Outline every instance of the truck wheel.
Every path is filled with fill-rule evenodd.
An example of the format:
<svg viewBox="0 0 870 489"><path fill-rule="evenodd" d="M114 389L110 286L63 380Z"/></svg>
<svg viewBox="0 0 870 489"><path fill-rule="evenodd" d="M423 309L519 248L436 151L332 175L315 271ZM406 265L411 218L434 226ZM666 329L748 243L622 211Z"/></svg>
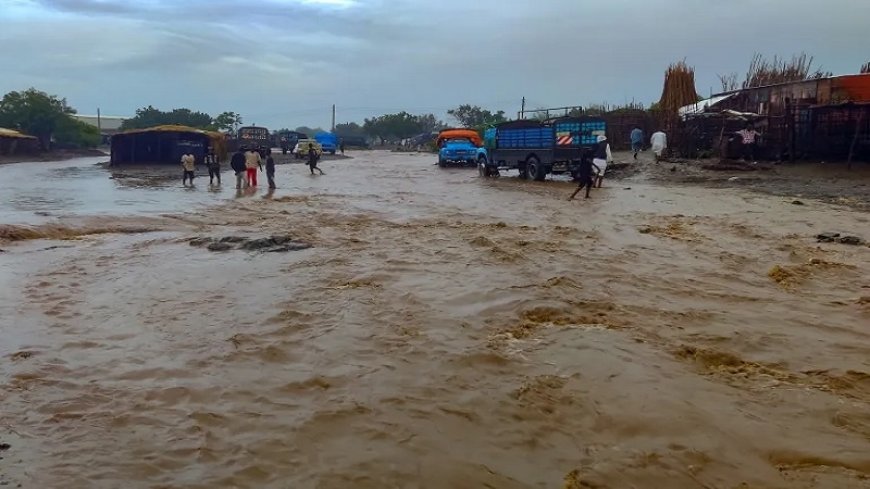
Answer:
<svg viewBox="0 0 870 489"><path fill-rule="evenodd" d="M546 174L545 170L538 159L533 156L526 161L526 165L528 176L529 177L536 181L541 181L545 180Z"/></svg>
<svg viewBox="0 0 870 489"><path fill-rule="evenodd" d="M444 168L447 166L447 162L445 160L439 159L438 163L439 167Z"/></svg>
<svg viewBox="0 0 870 489"><path fill-rule="evenodd" d="M518 167L519 173L519 178L523 179L525 180L529 178L528 168L525 163L520 163L520 166Z"/></svg>

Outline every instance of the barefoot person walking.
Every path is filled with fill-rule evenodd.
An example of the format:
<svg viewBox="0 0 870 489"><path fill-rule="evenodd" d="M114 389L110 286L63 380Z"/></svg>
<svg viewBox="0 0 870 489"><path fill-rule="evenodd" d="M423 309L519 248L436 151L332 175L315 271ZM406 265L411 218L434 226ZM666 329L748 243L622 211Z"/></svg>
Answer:
<svg viewBox="0 0 870 489"><path fill-rule="evenodd" d="M266 170L266 174L268 182L268 189L275 189L276 187L274 178L275 176L275 162L273 157L271 153L271 148L267 152L266 162L265 166Z"/></svg>
<svg viewBox="0 0 870 489"><path fill-rule="evenodd" d="M246 160L246 156L244 152L244 148L239 148L233 155L231 159L231 167L234 172L236 177L237 189L241 190L245 184Z"/></svg>
<svg viewBox="0 0 870 489"><path fill-rule="evenodd" d="M309 144L308 155L308 163L310 171L313 176L315 168L320 174L320 175L324 175L324 173L317 165L319 158L318 153L313 144Z"/></svg>
<svg viewBox="0 0 870 489"><path fill-rule="evenodd" d="M597 187L601 188L603 180L608 164L613 162L612 152L606 136L600 135L597 139L598 143L595 151L593 163L598 170L597 179Z"/></svg>
<svg viewBox="0 0 870 489"><path fill-rule="evenodd" d="M191 187L194 185L195 169L195 157L192 153L188 152L181 156L181 162L183 169L183 185L187 187L187 180L189 179Z"/></svg>
<svg viewBox="0 0 870 489"><path fill-rule="evenodd" d="M212 149L206 157L206 164L208 171L209 175L209 179L210 185L214 185L214 180L216 177L218 186L222 185L221 184L220 161L214 151Z"/></svg>
<svg viewBox="0 0 870 489"><path fill-rule="evenodd" d="M667 149L667 138L666 133L660 130L651 135L651 142L652 150L655 156L655 162L658 163L662 159L664 151Z"/></svg>
<svg viewBox="0 0 870 489"><path fill-rule="evenodd" d="M644 134L643 130L639 126L635 126L630 135L630 140L633 153L634 160L638 160L638 153L643 150Z"/></svg>
<svg viewBox="0 0 870 489"><path fill-rule="evenodd" d="M587 151L581 158L580 164L578 168L578 174L579 186L569 198L568 201L573 200L578 193L585 188L586 189L585 198L589 198L591 189L594 185L593 168L596 172L601 170L593 163L593 159L591 154Z"/></svg>
<svg viewBox="0 0 870 489"><path fill-rule="evenodd" d="M257 187L257 173L258 169L262 172L262 160L259 152L252 148L245 154L245 163L248 187Z"/></svg>

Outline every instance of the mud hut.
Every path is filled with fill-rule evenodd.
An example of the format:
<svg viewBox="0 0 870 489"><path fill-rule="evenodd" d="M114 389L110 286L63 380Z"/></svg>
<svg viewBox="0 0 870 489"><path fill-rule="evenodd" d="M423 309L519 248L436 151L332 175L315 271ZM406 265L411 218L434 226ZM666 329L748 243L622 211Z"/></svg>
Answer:
<svg viewBox="0 0 870 489"><path fill-rule="evenodd" d="M164 125L143 129L130 130L114 135L111 139L111 165L130 163L178 163L183 154L190 152L196 157L198 162L203 161L205 155L212 149L220 159L225 161L227 153L226 136L220 132L208 131L180 125Z"/></svg>
<svg viewBox="0 0 870 489"><path fill-rule="evenodd" d="M17 154L28 154L37 153L40 148L38 138L13 130L4 128L0 128L0 156L7 156Z"/></svg>

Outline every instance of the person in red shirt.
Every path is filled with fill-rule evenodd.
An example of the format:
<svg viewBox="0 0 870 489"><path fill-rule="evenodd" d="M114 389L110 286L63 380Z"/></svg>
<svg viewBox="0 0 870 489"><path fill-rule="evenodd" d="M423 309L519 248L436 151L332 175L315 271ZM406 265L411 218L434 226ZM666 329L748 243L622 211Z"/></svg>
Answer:
<svg viewBox="0 0 870 489"><path fill-rule="evenodd" d="M748 123L744 129L736 132L737 136L741 138L741 154L745 161L755 161L757 145L757 140L761 135L754 127L751 123Z"/></svg>

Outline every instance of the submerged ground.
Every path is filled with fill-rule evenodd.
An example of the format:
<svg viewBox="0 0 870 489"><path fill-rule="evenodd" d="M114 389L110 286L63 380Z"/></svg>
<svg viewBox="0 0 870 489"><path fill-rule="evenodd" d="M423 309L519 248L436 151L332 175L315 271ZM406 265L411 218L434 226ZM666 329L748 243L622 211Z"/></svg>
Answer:
<svg viewBox="0 0 870 489"><path fill-rule="evenodd" d="M90 159L0 167L0 249L0 483L37 488L393 488L823 488L870 487L870 248L814 240L824 230L870 238L864 176L822 179L819 170L744 174L696 179L692 169L643 165L584 200L567 202L572 184L523 182L516 178L482 179L472 170L440 170L429 156L364 151L343 162L324 162L325 177L310 177L302 165L278 165L278 191L236 192L234 188L210 189L202 177L191 190L159 170L106 170ZM312 248L278 253L190 246L191 238L253 239L282 235Z"/></svg>

